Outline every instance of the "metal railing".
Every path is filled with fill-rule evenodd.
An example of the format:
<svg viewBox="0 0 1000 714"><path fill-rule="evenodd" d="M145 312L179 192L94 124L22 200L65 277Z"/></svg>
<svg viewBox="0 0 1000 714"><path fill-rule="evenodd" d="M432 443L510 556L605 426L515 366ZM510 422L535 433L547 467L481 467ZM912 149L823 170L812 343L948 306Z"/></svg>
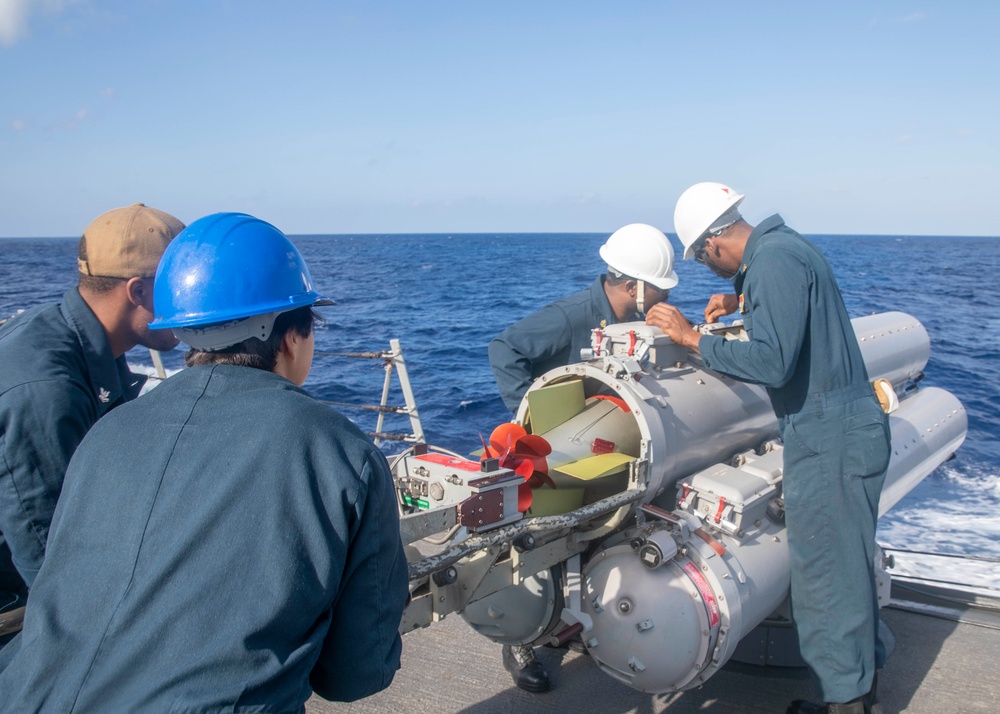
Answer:
<svg viewBox="0 0 1000 714"><path fill-rule="evenodd" d="M374 432L367 432L377 446L384 440L411 443L424 443L424 433L409 378L405 360L399 340L391 338L389 350L374 352L364 352L342 353L316 350L315 355L321 355L357 359L382 360L385 373L380 403L376 405L351 403L328 400L320 400L329 405L378 412L378 417ZM385 414L403 414L409 416L410 432L386 432L384 428ZM388 403L392 380L394 373L398 380L405 404L401 405L392 405Z"/></svg>

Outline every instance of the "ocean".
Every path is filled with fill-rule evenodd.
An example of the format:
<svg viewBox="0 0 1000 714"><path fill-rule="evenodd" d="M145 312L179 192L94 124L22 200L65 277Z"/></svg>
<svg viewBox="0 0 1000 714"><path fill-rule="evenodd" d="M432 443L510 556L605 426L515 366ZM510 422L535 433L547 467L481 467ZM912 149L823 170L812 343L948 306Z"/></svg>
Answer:
<svg viewBox="0 0 1000 714"><path fill-rule="evenodd" d="M318 235L292 237L309 264L317 288L337 301L337 306L320 310L327 320L316 331L316 351L347 353L388 349L390 338L400 339L427 442L461 453L473 452L496 425L511 418L497 393L487 358L487 343L506 326L548 302L586 287L603 269L597 250L608 234L482 234ZM969 417L968 437L954 459L941 466L879 522L878 541L896 552L897 567L907 568L908 551L941 554L912 560L912 569L932 578L967 579L952 556L980 557L977 579L1000 590L1000 302L1000 291L983 284L983 276L1000 274L1000 238L811 235L833 265L851 317L898 309L921 320L931 337L931 354L924 383L948 389L963 402ZM76 238L18 239L0 239L0 317L42 302L56 300L76 282ZM318 355L305 388L320 399L352 404L378 404L384 377L381 361ZM680 280L669 299L696 323L710 294L731 291L731 285L690 260L675 266ZM337 407L367 431L375 430L375 412ZM389 415L384 430L408 430L406 418ZM147 352L137 348L128 357L137 366L151 363ZM164 355L168 370L182 367L180 351ZM390 403L404 403L394 382ZM386 443L387 454L403 449L399 442Z"/></svg>

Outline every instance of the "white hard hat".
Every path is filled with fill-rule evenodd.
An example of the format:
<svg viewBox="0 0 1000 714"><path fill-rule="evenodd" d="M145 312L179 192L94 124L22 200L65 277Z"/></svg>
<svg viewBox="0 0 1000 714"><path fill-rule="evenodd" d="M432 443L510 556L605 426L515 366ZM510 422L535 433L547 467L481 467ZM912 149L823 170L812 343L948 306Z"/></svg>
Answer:
<svg viewBox="0 0 1000 714"><path fill-rule="evenodd" d="M732 224L741 217L737 208L745 197L724 184L713 182L701 182L690 187L681 195L676 204L674 215L674 227L679 239L685 248L683 259L689 259L693 254L693 244L708 231L714 231Z"/></svg>
<svg viewBox="0 0 1000 714"><path fill-rule="evenodd" d="M600 257L614 270L629 277L647 282L661 290L667 290L677 285L678 279L673 269L674 254L672 246L663 232L650 225L637 223L624 226L613 233L599 250Z"/></svg>

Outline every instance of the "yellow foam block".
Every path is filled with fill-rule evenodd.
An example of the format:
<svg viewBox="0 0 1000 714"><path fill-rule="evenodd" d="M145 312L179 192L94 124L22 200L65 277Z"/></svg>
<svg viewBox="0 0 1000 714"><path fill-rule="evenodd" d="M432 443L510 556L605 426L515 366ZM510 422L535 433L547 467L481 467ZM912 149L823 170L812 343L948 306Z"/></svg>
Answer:
<svg viewBox="0 0 1000 714"><path fill-rule="evenodd" d="M532 490L532 505L526 513L527 517L563 514L581 507L583 503L584 489L580 488L559 488L553 489L547 486L543 486Z"/></svg>
<svg viewBox="0 0 1000 714"><path fill-rule="evenodd" d="M586 482L619 472L629 463L636 459L626 454L613 452L592 456L559 466L555 471L578 481ZM560 480L556 479L557 486Z"/></svg>
<svg viewBox="0 0 1000 714"><path fill-rule="evenodd" d="M527 393L532 434L543 434L564 423L584 409L585 403L583 380L573 379L537 389Z"/></svg>

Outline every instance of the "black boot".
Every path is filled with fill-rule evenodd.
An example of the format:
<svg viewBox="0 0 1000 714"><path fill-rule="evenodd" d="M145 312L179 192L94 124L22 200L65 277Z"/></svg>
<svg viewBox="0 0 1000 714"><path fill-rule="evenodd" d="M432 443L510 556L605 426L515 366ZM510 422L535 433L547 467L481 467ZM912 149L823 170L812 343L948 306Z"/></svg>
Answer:
<svg viewBox="0 0 1000 714"><path fill-rule="evenodd" d="M876 671L873 677L871 689L867 694L845 703L833 703L819 704L802 700L794 700L786 710L786 714L883 714L883 709L877 699L878 671Z"/></svg>
<svg viewBox="0 0 1000 714"><path fill-rule="evenodd" d="M786 714L826 714L826 704L819 704L803 700L793 700L786 710Z"/></svg>
<svg viewBox="0 0 1000 714"><path fill-rule="evenodd" d="M802 700L794 700L786 710L786 714L883 714L883 709L875 697L875 693L874 689L868 694L845 703L833 703L819 704Z"/></svg>
<svg viewBox="0 0 1000 714"><path fill-rule="evenodd" d="M786 714L866 714L866 710L864 697L860 697L845 703L830 703L820 704L802 700L796 700L792 702L786 710Z"/></svg>
<svg viewBox="0 0 1000 714"><path fill-rule="evenodd" d="M543 693L550 690L550 682L548 674L530 646L516 646L504 645L503 650L503 665L512 676L514 682L519 689L534 693Z"/></svg>

